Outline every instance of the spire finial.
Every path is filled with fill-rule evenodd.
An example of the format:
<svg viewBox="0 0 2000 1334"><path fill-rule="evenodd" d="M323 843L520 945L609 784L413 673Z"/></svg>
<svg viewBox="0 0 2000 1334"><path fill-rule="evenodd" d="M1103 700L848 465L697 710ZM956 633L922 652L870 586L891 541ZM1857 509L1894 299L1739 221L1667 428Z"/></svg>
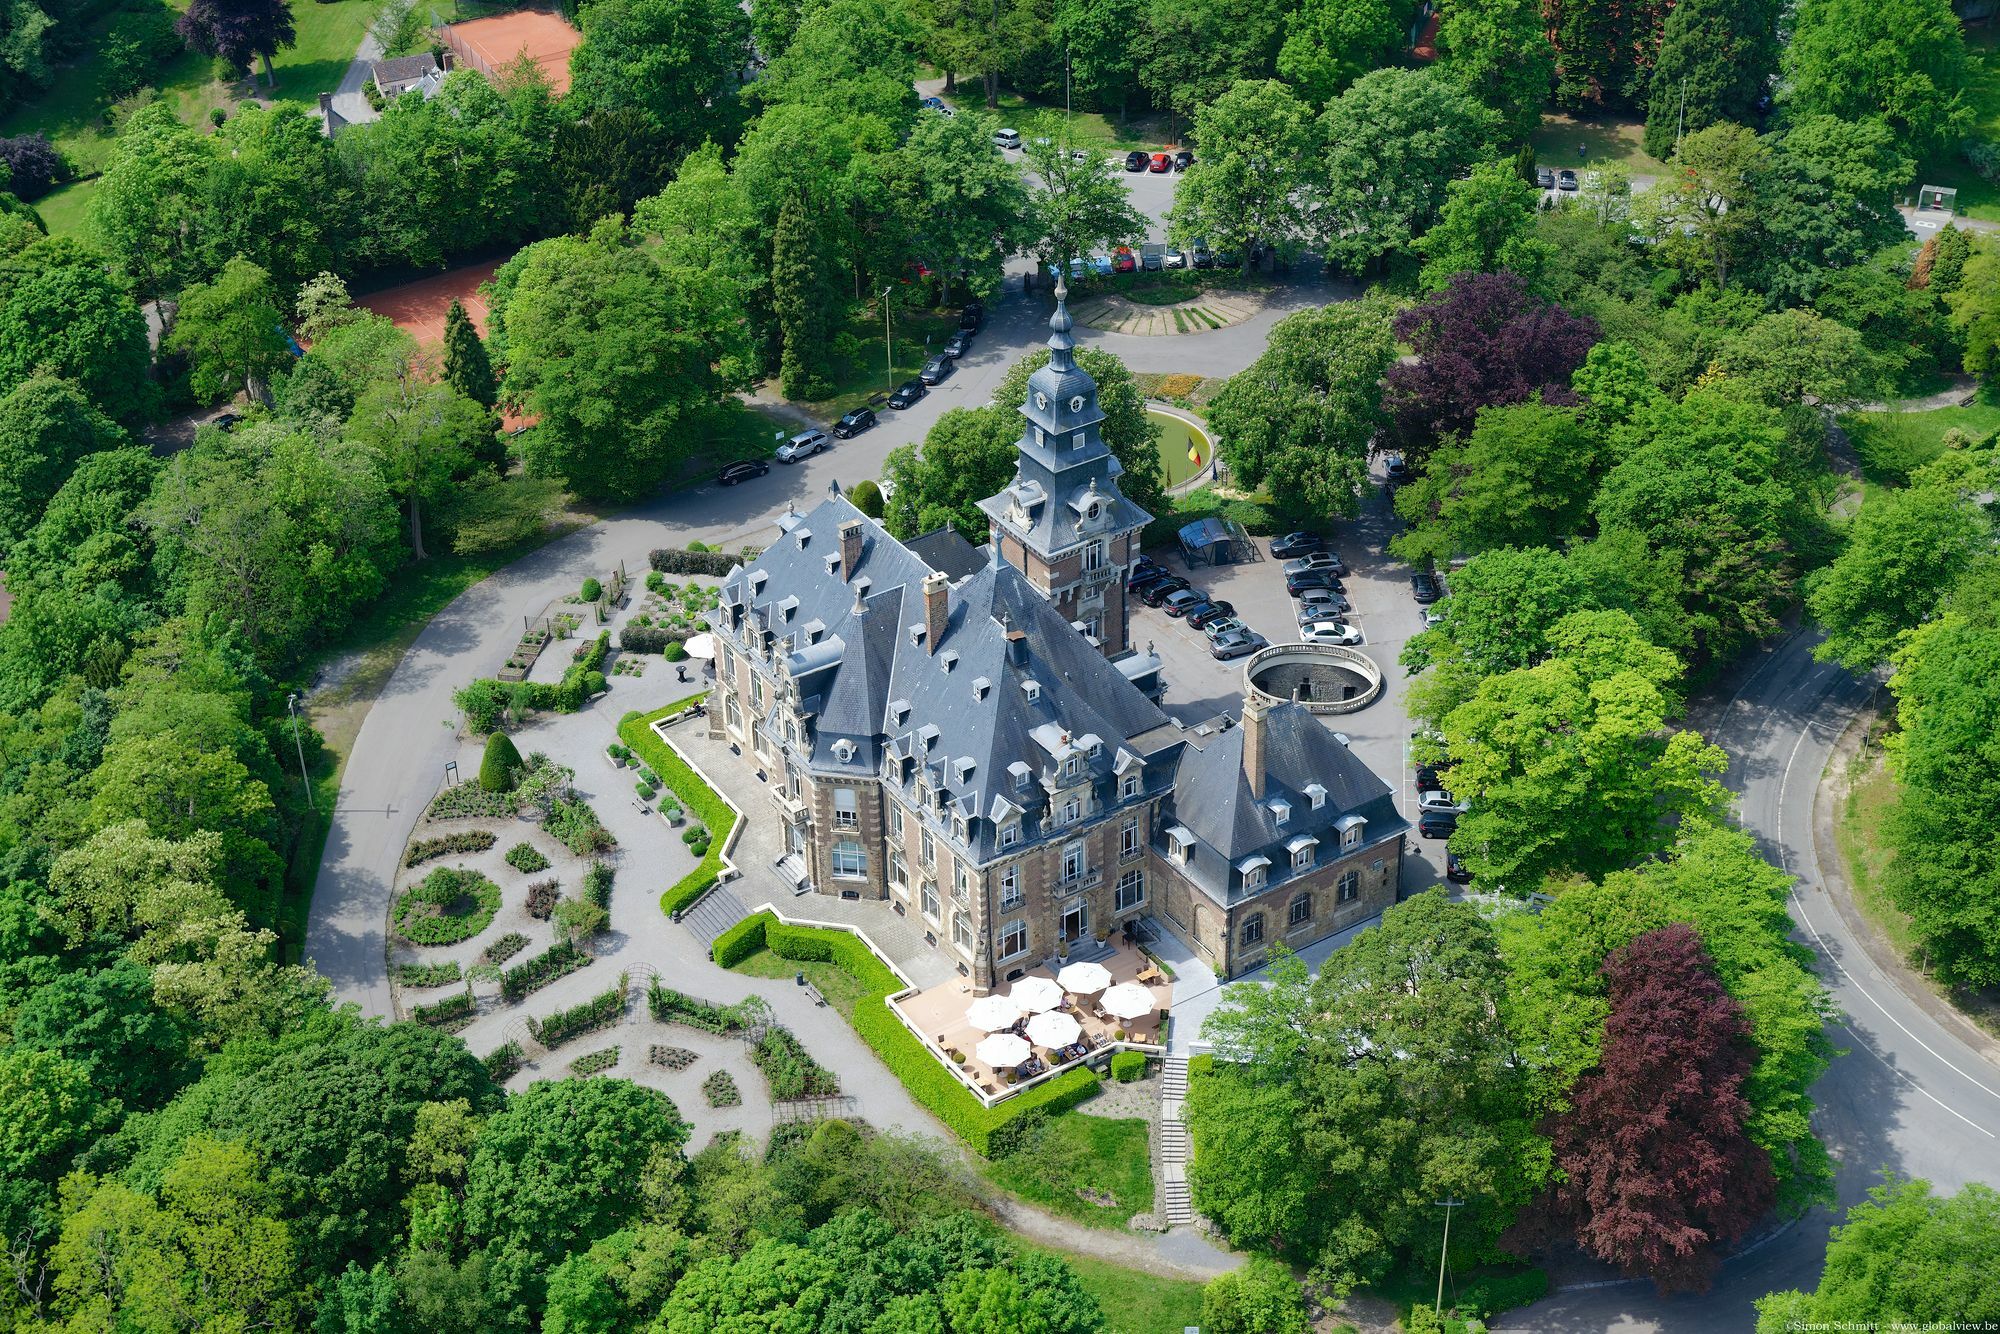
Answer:
<svg viewBox="0 0 2000 1334"><path fill-rule="evenodd" d="M1073 363L1070 354L1075 345L1071 335L1073 324L1066 307L1067 288L1064 280L1059 276L1055 290L1056 304L1049 325L1052 332L1047 344L1051 351L1051 364L1062 370L1068 370Z"/></svg>

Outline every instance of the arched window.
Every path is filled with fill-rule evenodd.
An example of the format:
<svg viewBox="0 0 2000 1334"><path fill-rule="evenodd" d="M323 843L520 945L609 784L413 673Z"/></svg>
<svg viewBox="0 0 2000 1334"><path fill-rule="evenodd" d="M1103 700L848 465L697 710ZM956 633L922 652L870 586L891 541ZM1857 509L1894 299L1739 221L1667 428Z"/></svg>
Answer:
<svg viewBox="0 0 2000 1334"><path fill-rule="evenodd" d="M1240 938L1242 945L1249 946L1260 943L1264 936L1264 915L1260 912L1252 914L1245 919L1241 927Z"/></svg>

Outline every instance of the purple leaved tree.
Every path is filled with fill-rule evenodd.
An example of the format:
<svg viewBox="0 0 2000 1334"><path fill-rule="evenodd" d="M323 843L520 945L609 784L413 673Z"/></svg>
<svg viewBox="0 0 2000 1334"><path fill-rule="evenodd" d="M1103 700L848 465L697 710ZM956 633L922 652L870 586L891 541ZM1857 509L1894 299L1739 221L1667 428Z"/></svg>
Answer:
<svg viewBox="0 0 2000 1334"><path fill-rule="evenodd" d="M296 36L289 0L194 0L174 27L192 49L225 61L239 76L248 72L255 57L262 59L267 89L276 87L271 61L278 49L293 46Z"/></svg>

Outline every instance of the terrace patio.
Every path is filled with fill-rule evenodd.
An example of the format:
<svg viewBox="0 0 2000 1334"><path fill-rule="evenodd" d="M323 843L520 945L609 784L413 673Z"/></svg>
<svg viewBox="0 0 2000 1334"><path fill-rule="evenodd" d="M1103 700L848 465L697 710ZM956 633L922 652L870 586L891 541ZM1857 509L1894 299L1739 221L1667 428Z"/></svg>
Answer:
<svg viewBox="0 0 2000 1334"><path fill-rule="evenodd" d="M1141 950L1117 940L1093 960L1109 974L1107 987L1085 994L1063 992L1060 1003L1046 1013L1071 1017L1080 1031L1076 1042L1057 1049L1031 1040L1025 1031L1037 1015L1031 1013L995 1034L1012 1033L1023 1038L1029 1056L1018 1064L998 1064L980 1059L975 1050L993 1035L970 1022L966 1013L975 1000L970 982L959 979L889 999L890 1006L941 1063L988 1107L1083 1063L1101 1064L1118 1050L1131 1049L1158 1056L1164 1052L1173 983ZM1108 988L1130 984L1150 996L1151 1009L1125 1019L1099 1007ZM1023 978L993 996L1003 996L1037 979L1061 989L1056 981L1060 960L1030 968Z"/></svg>

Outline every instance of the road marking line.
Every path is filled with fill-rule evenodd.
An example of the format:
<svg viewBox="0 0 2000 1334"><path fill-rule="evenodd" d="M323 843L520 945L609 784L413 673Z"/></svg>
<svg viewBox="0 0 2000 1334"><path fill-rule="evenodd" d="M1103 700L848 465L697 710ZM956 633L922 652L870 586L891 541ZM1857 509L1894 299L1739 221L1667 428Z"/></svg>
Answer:
<svg viewBox="0 0 2000 1334"><path fill-rule="evenodd" d="M1782 868L1794 880L1789 892L1795 917L1811 934L1822 956L1838 971L1848 984L1909 1038L1940 1062L1970 1083L1998 1099L2000 1093L1970 1075L1932 1048L1887 1010L1827 948L1825 940L1811 920L1797 892L1797 879L1783 840L1783 818L1790 777L1805 739L1811 734L1813 722L1809 720L1799 733L1782 774L1777 799L1777 835L1773 840L1780 853ZM1891 1064L1848 1024L1843 1021L1842 1028L1889 1070L1937 1105L1989 1138L2000 1138L1928 1091L1908 1073ZM1810 844L1815 878L1823 884L1824 876L1818 862L1816 846Z"/></svg>

